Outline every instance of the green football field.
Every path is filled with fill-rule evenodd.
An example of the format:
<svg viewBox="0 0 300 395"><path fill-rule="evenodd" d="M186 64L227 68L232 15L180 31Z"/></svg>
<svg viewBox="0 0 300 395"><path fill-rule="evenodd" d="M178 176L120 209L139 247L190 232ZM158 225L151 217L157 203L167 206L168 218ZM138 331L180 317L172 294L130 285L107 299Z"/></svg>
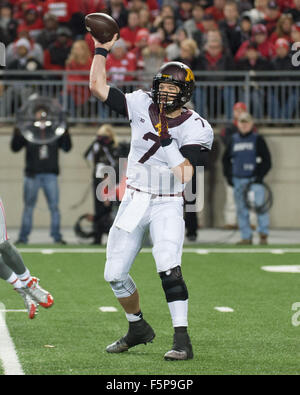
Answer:
<svg viewBox="0 0 300 395"><path fill-rule="evenodd" d="M55 305L48 310L39 307L39 313L34 320L29 320L23 310L23 300L2 280L0 288L0 301L9 311L1 314L13 344L21 369L27 375L191 375L292 374L300 374L300 314L296 314L300 309L300 246L292 246L287 249L281 245L264 248L255 247L244 249L225 247L185 247L183 256L182 271L189 290L189 331L195 354L194 360L177 362L164 361L163 354L171 348L173 332L168 308L150 249L143 250L136 259L131 272L140 292L141 304L144 317L154 328L156 335L153 344L140 345L122 354L107 354L104 348L127 332L127 321L110 288L103 278L105 254L103 249L61 248L57 250L48 246L21 250L25 262L33 274L41 279L41 285L52 293L55 299ZM264 266L297 266L298 273L265 271ZM114 307L118 311L102 312L99 307ZM0 360L0 374L5 374L3 356ZM0 327L0 345L4 330L3 323ZM218 307L229 308L229 312L219 311Z"/></svg>

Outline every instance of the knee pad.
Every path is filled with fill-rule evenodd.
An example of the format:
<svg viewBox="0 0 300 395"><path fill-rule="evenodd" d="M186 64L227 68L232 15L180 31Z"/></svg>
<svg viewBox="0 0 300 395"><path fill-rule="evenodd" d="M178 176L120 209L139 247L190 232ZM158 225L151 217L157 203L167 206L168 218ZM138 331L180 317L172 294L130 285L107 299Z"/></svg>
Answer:
<svg viewBox="0 0 300 395"><path fill-rule="evenodd" d="M117 298L123 298L131 296L136 290L136 286L133 280L129 274L126 279L122 281L111 281L109 282L112 289L114 293Z"/></svg>
<svg viewBox="0 0 300 395"><path fill-rule="evenodd" d="M177 266L165 272L160 272L159 274L162 281L162 285L166 296L166 299L168 303L180 300L183 301L188 299L188 293L186 285L182 276L181 267Z"/></svg>

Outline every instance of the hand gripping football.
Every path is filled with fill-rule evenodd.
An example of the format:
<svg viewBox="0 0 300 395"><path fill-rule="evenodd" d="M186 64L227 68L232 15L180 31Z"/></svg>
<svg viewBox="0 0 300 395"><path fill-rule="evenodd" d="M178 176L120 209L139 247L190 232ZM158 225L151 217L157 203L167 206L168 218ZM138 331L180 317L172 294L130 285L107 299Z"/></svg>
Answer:
<svg viewBox="0 0 300 395"><path fill-rule="evenodd" d="M116 21L110 16L106 14L102 13L93 13L86 15L85 20L86 29L91 33L93 37L97 39L99 42L103 44L107 42L111 41L116 33L118 34L118 39L120 36L119 31L119 27Z"/></svg>

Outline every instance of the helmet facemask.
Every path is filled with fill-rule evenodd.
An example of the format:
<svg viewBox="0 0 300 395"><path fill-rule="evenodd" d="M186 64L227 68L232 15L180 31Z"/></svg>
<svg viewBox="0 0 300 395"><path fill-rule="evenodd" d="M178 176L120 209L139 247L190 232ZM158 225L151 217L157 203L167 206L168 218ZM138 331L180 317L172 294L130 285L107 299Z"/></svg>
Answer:
<svg viewBox="0 0 300 395"><path fill-rule="evenodd" d="M154 102L159 106L163 105L166 113L170 113L176 110L181 108L191 99L194 88L194 77L192 72L187 66L182 63L178 62L169 62L163 66L153 80L152 93L152 97ZM174 94L168 91L168 92L159 89L161 83L170 84L174 85L179 87L179 92Z"/></svg>

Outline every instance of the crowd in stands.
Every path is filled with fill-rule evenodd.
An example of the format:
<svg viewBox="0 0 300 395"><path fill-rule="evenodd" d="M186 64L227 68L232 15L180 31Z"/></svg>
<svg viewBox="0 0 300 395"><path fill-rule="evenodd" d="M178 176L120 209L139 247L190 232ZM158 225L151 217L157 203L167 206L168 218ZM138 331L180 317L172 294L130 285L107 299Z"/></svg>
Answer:
<svg viewBox="0 0 300 395"><path fill-rule="evenodd" d="M294 42L300 42L300 0L176 0L33 0L0 0L0 39L7 47L7 68L14 70L89 70L93 53L94 45L90 34L86 32L84 18L86 14L94 12L106 12L115 18L119 24L121 37L107 59L107 70L116 72L114 79L132 79L133 75L124 76L121 72L140 70L154 74L163 62L169 60L179 60L191 66L193 70L290 70L294 67L291 61L291 47Z"/></svg>

